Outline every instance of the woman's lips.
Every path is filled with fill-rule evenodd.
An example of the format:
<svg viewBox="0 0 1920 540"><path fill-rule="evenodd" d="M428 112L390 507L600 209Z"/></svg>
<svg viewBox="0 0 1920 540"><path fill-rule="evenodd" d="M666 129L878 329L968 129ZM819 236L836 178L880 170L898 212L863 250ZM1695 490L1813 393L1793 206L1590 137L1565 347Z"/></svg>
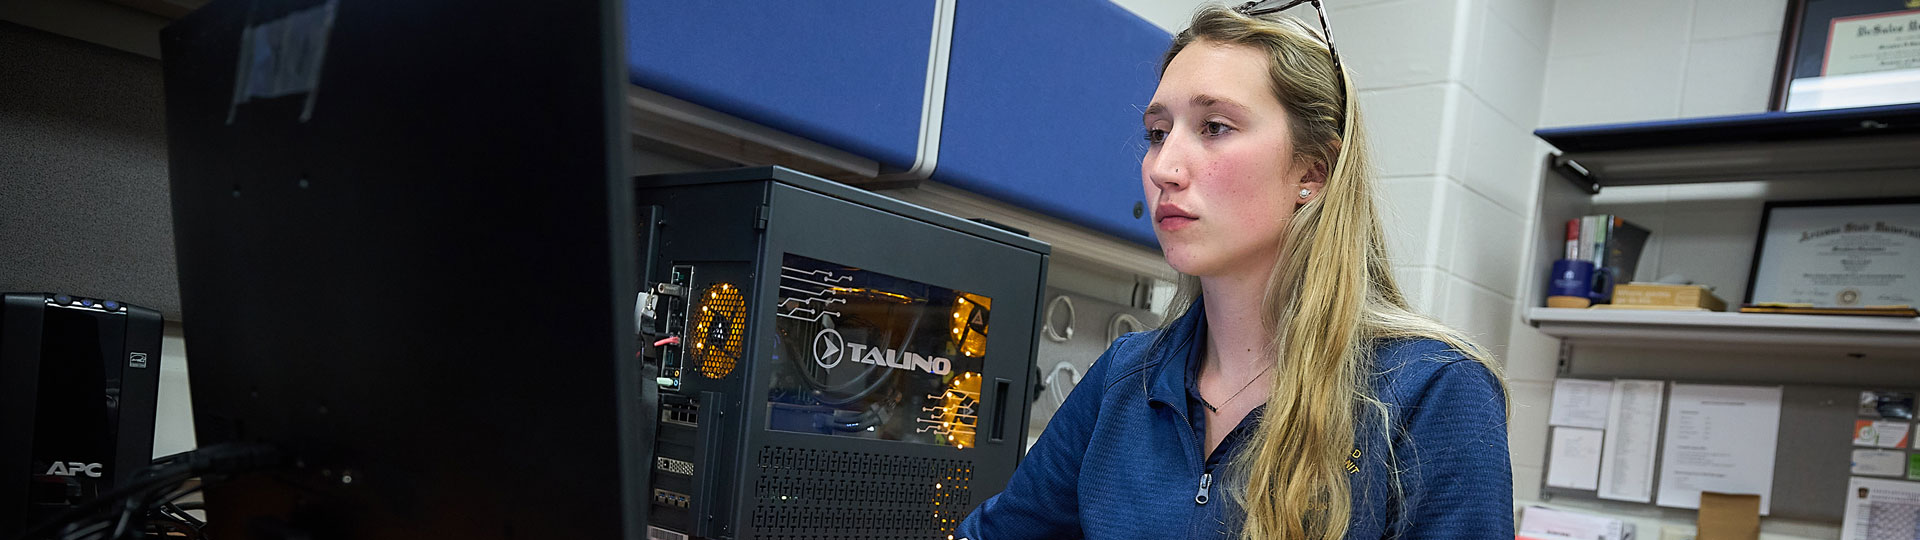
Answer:
<svg viewBox="0 0 1920 540"><path fill-rule="evenodd" d="M1197 220L1195 216L1181 208L1170 203L1163 203L1155 207L1156 227L1171 232L1187 227Z"/></svg>
<svg viewBox="0 0 1920 540"><path fill-rule="evenodd" d="M1171 232L1180 230L1190 225L1197 220L1196 218L1181 216L1169 216L1160 219L1156 224L1160 229Z"/></svg>

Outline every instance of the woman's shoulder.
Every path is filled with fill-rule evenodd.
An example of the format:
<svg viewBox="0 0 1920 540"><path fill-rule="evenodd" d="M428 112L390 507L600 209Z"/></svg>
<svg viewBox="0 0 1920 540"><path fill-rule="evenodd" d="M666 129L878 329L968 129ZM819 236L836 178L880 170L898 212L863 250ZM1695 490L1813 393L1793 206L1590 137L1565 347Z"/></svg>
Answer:
<svg viewBox="0 0 1920 540"><path fill-rule="evenodd" d="M1403 405L1413 405L1438 387L1451 387L1462 385L1486 388L1504 394L1498 375L1485 363L1442 341L1429 338L1401 338L1376 342L1373 352L1374 387L1383 401Z"/></svg>
<svg viewBox="0 0 1920 540"><path fill-rule="evenodd" d="M1103 383L1109 387L1129 378L1138 376L1149 368L1156 366L1159 362L1158 347L1168 344L1161 343L1167 335L1166 328L1127 333L1115 339L1090 370L1097 370L1105 375Z"/></svg>

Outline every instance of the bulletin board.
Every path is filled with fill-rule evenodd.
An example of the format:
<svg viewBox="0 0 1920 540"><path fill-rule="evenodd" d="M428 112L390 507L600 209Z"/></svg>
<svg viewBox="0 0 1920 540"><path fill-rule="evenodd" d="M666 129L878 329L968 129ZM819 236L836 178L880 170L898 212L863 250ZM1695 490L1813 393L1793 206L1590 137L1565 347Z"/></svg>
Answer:
<svg viewBox="0 0 1920 540"><path fill-rule="evenodd" d="M1846 386L1783 385L1769 517L1837 523L1844 519L1853 450L1868 448L1853 446L1855 420L1870 419L1860 413L1859 401L1862 391L1920 393L1913 388L1869 388ZM1721 384L1737 386L1774 386L1761 384L1682 380L1668 380L1661 409L1661 444L1656 444L1654 485L1652 491L1658 498L1660 469L1664 464L1664 441L1673 384ZM1657 506L1655 502L1643 503L1598 498L1596 490L1582 490L1547 486L1544 474L1540 491L1544 498L1565 498ZM1917 452L1910 441L1901 448L1883 448L1906 453L1910 457ZM1902 477L1867 477L1891 480L1906 480ZM1550 444L1545 458L1552 460ZM1909 430L1909 438L1920 435Z"/></svg>

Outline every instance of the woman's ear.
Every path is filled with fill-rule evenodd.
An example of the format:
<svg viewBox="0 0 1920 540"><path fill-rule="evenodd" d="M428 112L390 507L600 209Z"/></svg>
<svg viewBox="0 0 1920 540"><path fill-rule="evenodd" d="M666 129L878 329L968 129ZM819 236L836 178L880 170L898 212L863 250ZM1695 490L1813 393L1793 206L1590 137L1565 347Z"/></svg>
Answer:
<svg viewBox="0 0 1920 540"><path fill-rule="evenodd" d="M1310 201L1315 197L1325 188L1333 162L1316 162L1311 165L1306 173L1300 180L1300 191L1297 203L1304 204ZM1336 160L1340 147L1340 141L1336 140L1330 143Z"/></svg>
<svg viewBox="0 0 1920 540"><path fill-rule="evenodd" d="M1325 186L1328 180L1329 166L1325 164L1314 164L1300 180L1300 186L1303 190L1303 199L1309 198L1313 194L1318 194Z"/></svg>

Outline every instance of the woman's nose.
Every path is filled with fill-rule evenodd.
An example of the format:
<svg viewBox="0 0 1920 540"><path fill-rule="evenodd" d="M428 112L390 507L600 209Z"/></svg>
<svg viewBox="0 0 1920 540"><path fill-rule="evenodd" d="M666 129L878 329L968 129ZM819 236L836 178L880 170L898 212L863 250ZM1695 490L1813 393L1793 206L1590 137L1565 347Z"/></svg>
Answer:
<svg viewBox="0 0 1920 540"><path fill-rule="evenodd" d="M1184 189L1189 183L1192 168L1187 165L1188 152L1183 143L1170 133L1163 141L1157 151L1149 155L1148 160L1147 175L1156 187L1163 190L1173 190Z"/></svg>

